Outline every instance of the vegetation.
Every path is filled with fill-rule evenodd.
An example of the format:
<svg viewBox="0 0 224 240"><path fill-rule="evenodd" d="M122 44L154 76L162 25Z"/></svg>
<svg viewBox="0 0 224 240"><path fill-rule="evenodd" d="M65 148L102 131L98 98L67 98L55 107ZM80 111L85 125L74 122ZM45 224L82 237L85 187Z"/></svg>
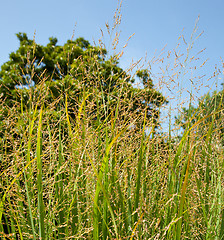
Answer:
<svg viewBox="0 0 224 240"><path fill-rule="evenodd" d="M179 140L173 133L170 122L168 135L156 134L155 129L159 124L159 112L166 101L162 94L153 86L148 70L139 70L135 73L142 81L142 88L134 88L132 84L134 78L118 66L118 54L106 60L106 51L100 47L93 47L84 39L69 41L63 46L56 46L56 39L51 38L47 46L40 46L23 34L18 34L21 45L18 50L10 55L10 60L3 65L0 73L1 81L1 96L0 111L1 121L0 134L1 138L0 151L0 239L176 239L224 239L223 182L224 167L222 139L222 133L218 131L221 118L216 117L221 108L212 108L213 104L208 107L212 110L207 114L199 114L204 109L199 107L200 111L185 109L184 132Z"/></svg>
<svg viewBox="0 0 224 240"><path fill-rule="evenodd" d="M83 92L91 94L90 98L96 100L90 113L95 119L96 113L96 109L101 112L100 116L105 116L104 111L110 115L110 110L116 108L116 103L122 91L122 95L127 95L126 97L122 96L120 102L128 113L134 113L137 117L147 111L146 117L148 122L154 120L155 124L159 116L159 107L167 102L161 93L155 90L148 70L139 70L136 74L143 86L143 89L134 88L131 83L134 83L134 79L118 66L118 61L116 56L107 58L107 53L105 49L91 46L89 42L80 37L74 41L70 40L62 46L57 45L57 38L49 38L49 43L45 46L37 44L34 40L30 40L25 33L18 33L17 36L20 42L20 45L17 51L10 54L10 60L3 64L0 72L1 86L0 93L1 99L10 107L14 106L16 102L23 101L23 109L31 107L31 103L36 101L41 94L45 94L44 103L45 106L53 103L56 99L60 100L57 105L60 110L66 95L69 99L69 103L68 110L73 118L75 118L75 114L78 108L77 104L83 96ZM97 105L102 106L101 110L96 108ZM132 98L132 102L128 101Z"/></svg>
<svg viewBox="0 0 224 240"><path fill-rule="evenodd" d="M197 133L199 137L200 134L201 137L206 136L206 132L207 132L210 125L212 122L212 128L216 131L218 135L221 139L219 140L223 143L223 135L224 131L223 120L223 113L224 105L223 90L219 91L215 91L211 94L208 93L203 96L199 99L198 106L195 106L197 107L190 105L187 109L186 107L182 109L182 113L176 120L178 124L182 124L181 125L185 131L187 127L194 124L201 119L201 123L198 125L197 129Z"/></svg>

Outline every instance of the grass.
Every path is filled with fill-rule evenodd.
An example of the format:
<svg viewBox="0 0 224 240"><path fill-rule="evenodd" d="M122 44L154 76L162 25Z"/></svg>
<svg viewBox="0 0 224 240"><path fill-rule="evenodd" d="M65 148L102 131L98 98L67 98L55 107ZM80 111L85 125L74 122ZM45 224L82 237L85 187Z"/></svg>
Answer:
<svg viewBox="0 0 224 240"><path fill-rule="evenodd" d="M86 103L89 95L84 94L79 109L76 122L71 121L67 108L69 103L66 97L65 109L61 111L59 122L51 123L47 109L41 108L32 113L28 130L23 132L21 137L13 150L11 155L4 155L2 164L12 160L14 164L5 165L5 169L1 174L1 186L3 193L1 200L1 239L8 239L124 239L221 239L223 234L223 212L222 208L223 194L222 186L223 166L223 148L213 148L214 144L218 144L213 122L209 126L205 137L197 136L194 130L204 119L199 120L185 131L181 140L176 140L171 136L164 141L164 137L155 135L151 132L145 136L145 126L136 132L130 129L134 122L130 120L121 122L116 112L100 123L96 129L91 126L89 119L85 118L85 111L88 107Z"/></svg>
<svg viewBox="0 0 224 240"><path fill-rule="evenodd" d="M215 117L220 109L200 118L195 115L189 115L187 121L188 125L180 138L176 137L173 130L173 123L169 122L169 131L166 135L156 134L154 122L146 122L146 115L143 114L136 119L135 115L128 114L121 103L126 96L123 88L117 98L116 106L109 110L106 101L101 107L93 97L94 93L89 93L84 90L77 100L78 107L75 119L70 116L69 106L70 102L65 90L63 95L49 106L45 106L45 90L41 91L36 95L30 96L30 108L24 109L22 96L20 105L8 110L8 118L5 127L4 137L1 141L0 165L2 169L0 181L0 239L160 239L224 239L223 183L224 165L223 157L224 149L221 144L221 136L218 130L220 126ZM137 120L143 122L142 128L133 129L134 125ZM96 110L94 119L88 116L94 106ZM102 99L107 98L106 93L102 91ZM44 79L40 85L40 89L44 89ZM205 121L212 116L212 122ZM199 127L203 130L203 134L199 131ZM3 102L1 108L5 107ZM187 59L189 54L187 49ZM172 109L169 114L173 114Z"/></svg>

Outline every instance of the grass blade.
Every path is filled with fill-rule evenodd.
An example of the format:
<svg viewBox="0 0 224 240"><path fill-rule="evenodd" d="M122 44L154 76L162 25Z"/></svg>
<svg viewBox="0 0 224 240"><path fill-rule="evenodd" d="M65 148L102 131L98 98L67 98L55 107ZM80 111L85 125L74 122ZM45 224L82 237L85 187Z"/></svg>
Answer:
<svg viewBox="0 0 224 240"><path fill-rule="evenodd" d="M38 199L38 209L39 217L38 215L39 229L39 236L41 239L45 239L45 229L44 222L45 214L43 196L43 182L42 165L42 161L41 157L42 151L42 120L43 108L41 108L40 113L38 126L37 139L37 147L36 151L37 157L37 181Z"/></svg>

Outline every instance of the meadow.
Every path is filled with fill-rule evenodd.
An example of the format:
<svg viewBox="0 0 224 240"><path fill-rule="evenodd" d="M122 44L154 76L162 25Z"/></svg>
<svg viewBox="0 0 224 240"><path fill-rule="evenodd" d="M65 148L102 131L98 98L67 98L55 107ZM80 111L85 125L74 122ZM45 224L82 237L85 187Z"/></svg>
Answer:
<svg viewBox="0 0 224 240"><path fill-rule="evenodd" d="M153 121L147 121L145 111L137 116L130 114L127 106L122 102L133 101L121 86L112 110L108 104L97 105L94 96L94 92L83 91L75 100L78 108L74 110L75 118L71 118L71 96L67 97L66 90L50 104L46 104L49 90L46 86L44 77L40 84L29 93L28 107L25 107L21 88L17 88L19 101L9 108L5 103L1 101L1 114L7 112L7 118L1 123L0 186L0 233L1 239L148 239L224 239L223 182L224 167L222 137L220 130L222 123L216 119L216 115L222 113L220 106L207 115L200 115L203 109L198 108L197 113L186 116L185 129L180 135L175 134L174 128L181 128L181 125L174 125L171 119L176 114L171 109L166 118L170 119L167 133L161 133ZM137 121L141 121L141 127L134 127ZM107 92L101 91L103 98L107 98ZM180 63L178 70L184 67ZM165 74L160 78L165 79ZM175 60L179 59L180 54Z"/></svg>

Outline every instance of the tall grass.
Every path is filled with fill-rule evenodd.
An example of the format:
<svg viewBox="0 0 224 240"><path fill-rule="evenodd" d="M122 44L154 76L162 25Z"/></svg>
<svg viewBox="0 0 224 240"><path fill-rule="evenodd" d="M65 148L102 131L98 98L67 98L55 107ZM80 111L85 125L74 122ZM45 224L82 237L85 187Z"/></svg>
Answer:
<svg viewBox="0 0 224 240"><path fill-rule="evenodd" d="M21 139L13 139L14 143L10 154L3 154L1 162L3 170L1 174L1 239L66 239L72 238L83 239L181 239L185 238L204 239L222 239L223 231L223 210L222 206L223 198L222 182L223 170L223 147L213 147L220 143L212 121L205 136L198 136L194 129L206 119L200 119L186 130L181 140L175 142L172 136L166 139L153 134L153 130L145 136L145 126L136 132L130 127L134 125L132 119L128 119L122 122L116 112L100 122L97 128L92 127L84 111L88 109L87 101L89 95L84 95L80 103L76 122L71 121L67 108L69 101L67 97L59 121L53 124L46 108L34 111L27 131L22 131ZM15 125L7 137L12 136L17 129Z"/></svg>
<svg viewBox="0 0 224 240"><path fill-rule="evenodd" d="M181 138L175 137L170 120L168 135L156 134L154 122L147 122L144 113L136 119L135 115L127 114L126 110L121 103L126 96L125 89L121 87L116 106L110 110L105 102L102 107L93 99L94 93L84 91L77 99L78 108L76 114L76 119L70 117L69 107L70 101L65 92L49 106L44 106L46 90L43 80L39 87L38 94L30 96L30 109L24 109L22 97L20 105L8 110L8 119L3 124L2 131L0 162L1 166L0 191L0 239L160 239L224 239L223 183L224 165L223 156L224 152L219 131L219 126L214 117L219 109L208 116L198 117L192 115L188 117L188 124ZM133 128L137 119L144 123L141 128ZM89 116L93 106L96 108L93 124L93 118ZM199 126L204 129L202 136L198 130ZM205 120L212 116L213 120L209 123ZM106 98L106 93L102 91L102 97ZM2 103L2 109L6 106Z"/></svg>

